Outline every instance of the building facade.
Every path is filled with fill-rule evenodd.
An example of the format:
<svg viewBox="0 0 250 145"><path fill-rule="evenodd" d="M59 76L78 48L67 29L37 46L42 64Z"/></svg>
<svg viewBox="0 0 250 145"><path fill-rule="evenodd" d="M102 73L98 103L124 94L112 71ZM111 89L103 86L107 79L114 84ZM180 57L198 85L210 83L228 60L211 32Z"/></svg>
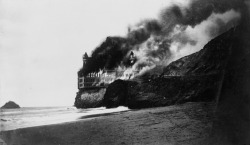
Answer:
<svg viewBox="0 0 250 145"><path fill-rule="evenodd" d="M103 69L102 71L98 72L92 72L84 76L80 76L78 73L78 89L80 90L86 88L104 87L105 87L117 79L122 78L126 78L130 79L131 78L137 73L136 71L131 73L131 71L129 74L122 70L111 70ZM86 52L83 56L83 69L86 64L91 58L89 57L88 56ZM135 58L133 52L131 52L129 58L130 63L133 64L135 63Z"/></svg>

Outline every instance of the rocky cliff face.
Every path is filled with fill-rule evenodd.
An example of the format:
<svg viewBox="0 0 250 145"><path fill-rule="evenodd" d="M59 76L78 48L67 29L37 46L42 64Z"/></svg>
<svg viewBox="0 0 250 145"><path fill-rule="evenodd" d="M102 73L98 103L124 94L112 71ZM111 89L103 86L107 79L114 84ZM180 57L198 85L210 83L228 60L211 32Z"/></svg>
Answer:
<svg viewBox="0 0 250 145"><path fill-rule="evenodd" d="M142 81L128 81L118 80L114 82L108 87L106 92L104 96L104 105L109 108L116 107L120 105L127 106L130 108L142 108L151 107L164 106L188 102L191 101L213 101L216 97L219 89L222 82L222 77L223 71L226 65L229 54L229 50L230 44L228 43L229 37L233 34L235 29L234 28L210 41L202 50L173 62L163 69L163 72L160 77L142 77L136 79Z"/></svg>
<svg viewBox="0 0 250 145"><path fill-rule="evenodd" d="M77 93L75 100L74 105L76 108L94 108L101 107L103 102L103 98L106 90L106 88L97 88L93 89L85 89Z"/></svg>
<svg viewBox="0 0 250 145"><path fill-rule="evenodd" d="M195 53L188 56L186 56L178 60L173 62L165 68L164 69L164 73L162 73L166 76L186 76L195 75L193 76L202 75L217 74L224 70L226 62L227 57L228 59L230 43L227 42L227 38L231 36L233 29L231 29L231 30L217 37L204 46L204 48L198 52Z"/></svg>

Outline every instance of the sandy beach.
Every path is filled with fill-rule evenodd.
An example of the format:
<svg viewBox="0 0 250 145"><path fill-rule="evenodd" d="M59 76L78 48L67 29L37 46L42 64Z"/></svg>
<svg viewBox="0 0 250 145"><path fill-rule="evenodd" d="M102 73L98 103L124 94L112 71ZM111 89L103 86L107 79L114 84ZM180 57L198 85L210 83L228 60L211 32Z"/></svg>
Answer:
<svg viewBox="0 0 250 145"><path fill-rule="evenodd" d="M74 121L63 123L17 129L13 130L3 131L0 134L0 138L8 144L6 145L100 145L125 145L138 144L147 145L145 144L160 145L164 144L171 145L189 145L200 144L205 141L211 131L213 115L214 103L185 103L187 104L164 107L136 110L131 110L90 115L81 117Z"/></svg>

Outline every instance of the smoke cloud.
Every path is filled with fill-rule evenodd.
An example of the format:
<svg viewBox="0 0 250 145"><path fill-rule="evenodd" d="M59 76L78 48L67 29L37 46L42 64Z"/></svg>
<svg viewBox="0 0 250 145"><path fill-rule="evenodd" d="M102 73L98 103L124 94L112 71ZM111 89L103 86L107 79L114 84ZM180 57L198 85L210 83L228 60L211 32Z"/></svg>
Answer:
<svg viewBox="0 0 250 145"><path fill-rule="evenodd" d="M125 69L140 71L139 75L148 70L152 69L156 66L160 66L164 67L174 60L200 50L210 40L234 26L239 22L242 11L240 10L244 4L241 0L205 0L207 1L199 0L191 0L188 4L182 4L174 3L173 5L162 10L158 19L144 20L138 23L134 26L128 28L128 33L126 37L109 37L98 47L93 51L91 60L87 62L86 66L79 71L80 75L86 75L91 72L97 72L105 68L108 69L114 69L120 67L121 65L125 66ZM133 51L137 59L134 65L130 66L126 63L131 51Z"/></svg>

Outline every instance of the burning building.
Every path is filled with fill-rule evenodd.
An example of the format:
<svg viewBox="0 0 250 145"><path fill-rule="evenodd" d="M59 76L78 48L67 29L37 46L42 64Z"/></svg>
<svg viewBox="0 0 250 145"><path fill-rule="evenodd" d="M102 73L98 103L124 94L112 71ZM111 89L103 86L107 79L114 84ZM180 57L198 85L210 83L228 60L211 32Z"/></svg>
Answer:
<svg viewBox="0 0 250 145"><path fill-rule="evenodd" d="M83 56L83 66L78 73L78 88L80 91L85 88L98 87L106 86L117 79L129 79L149 73L159 76L162 72L163 68L169 65L173 61L190 54L197 52L208 42L215 37L237 24L240 19L240 9L241 5L238 0L233 0L227 1L223 0L219 1L210 0L204 1L196 0L198 1L191 1L187 4L176 3L162 10L158 18L154 19L146 19L141 21L128 29L127 35L123 36L109 36L98 46L94 49L90 58L86 52Z"/></svg>
<svg viewBox="0 0 250 145"><path fill-rule="evenodd" d="M136 73L138 73L137 71L127 72L124 68L123 70L122 64L119 68L111 69L107 69L105 68L96 72L90 72L86 74L82 73L81 74L81 69L78 73L78 88L79 90L87 88L106 87L107 85L111 83L117 79L129 79L133 78ZM83 70L87 63L91 63L92 59L92 57L89 57L87 53L85 53L82 58L83 62L82 70ZM131 66L135 63L136 59L136 58L133 52L131 51L129 56L128 58L128 62L125 63L129 65L130 66ZM127 70L127 67L126 68Z"/></svg>

